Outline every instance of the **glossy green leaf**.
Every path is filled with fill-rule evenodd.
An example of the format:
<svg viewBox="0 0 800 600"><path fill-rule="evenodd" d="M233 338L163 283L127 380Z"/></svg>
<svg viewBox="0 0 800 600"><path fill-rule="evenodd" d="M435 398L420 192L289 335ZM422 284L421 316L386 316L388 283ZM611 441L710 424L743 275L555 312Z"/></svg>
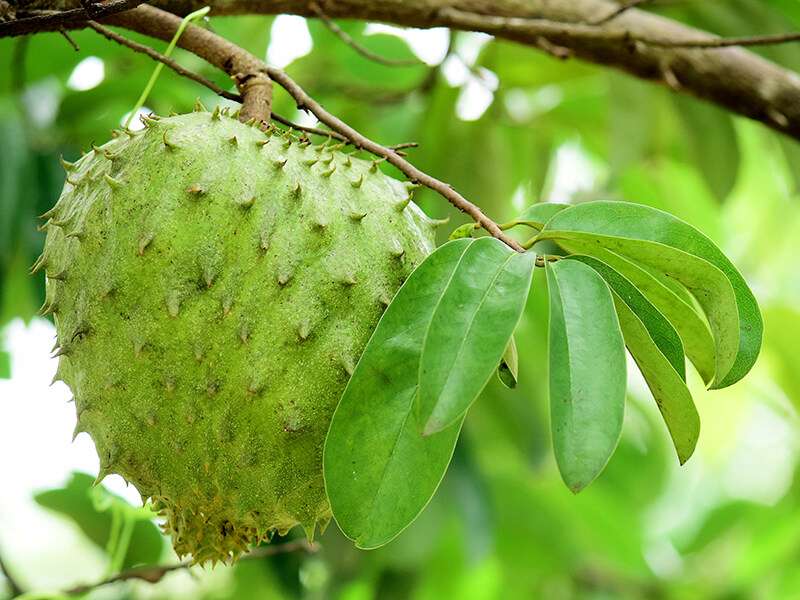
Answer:
<svg viewBox="0 0 800 600"><path fill-rule="evenodd" d="M761 316L755 298L741 275L714 243L695 228L665 212L641 205L619 202L590 202L558 213L547 225L542 239L562 239L579 238L615 251L675 278L692 292L708 316L715 337L717 352L715 380L712 387L719 388L733 384L744 376L754 364L760 350L763 327ZM727 284L720 282L717 273L721 273Z"/></svg>
<svg viewBox="0 0 800 600"><path fill-rule="evenodd" d="M615 304L626 345L640 370L654 398L670 434L680 462L683 465L692 455L696 446L700 430L700 420L690 392L683 379L657 345L644 323L619 296L615 296Z"/></svg>
<svg viewBox="0 0 800 600"><path fill-rule="evenodd" d="M570 207L570 204L546 202L540 202L529 207L520 215L514 220L520 223L525 223L540 228L545 224L555 215L565 209Z"/></svg>
<svg viewBox="0 0 800 600"><path fill-rule="evenodd" d="M492 237L484 237L474 241L464 253L441 295L426 333L420 362L419 387L416 403L425 436L441 431L459 420L489 381L503 355L524 308L530 287L535 258L533 252L519 253Z"/></svg>
<svg viewBox="0 0 800 600"><path fill-rule="evenodd" d="M569 488L576 493L591 483L604 468L617 445L622 428L626 382L626 361L624 344L611 293L605 282L591 267L575 260L561 260L546 266L550 303L549 347L550 361L549 375L552 436L556 459L563 479Z"/></svg>
<svg viewBox="0 0 800 600"><path fill-rule="evenodd" d="M673 326L641 292L626 278L607 264L596 258L584 255L572 255L570 259L578 260L591 267L600 274L612 290L642 322L655 345L668 361L679 375L681 379L685 381L685 362L683 345L679 335Z"/></svg>
<svg viewBox="0 0 800 600"><path fill-rule="evenodd" d="M739 325L736 302L732 287L722 272L707 261L662 244L638 240L571 232L570 237L590 244L586 252L592 255L591 244L631 257L635 256L637 261L664 273L677 280L692 292L702 306L710 322L715 342L715 373L726 373L731 369L736 359L739 342ZM568 240L564 246L569 247Z"/></svg>
<svg viewBox="0 0 800 600"><path fill-rule="evenodd" d="M514 336L512 335L499 366L497 370L498 377L503 385L510 389L516 388L518 381L518 355L517 348Z"/></svg>
<svg viewBox="0 0 800 600"><path fill-rule="evenodd" d="M700 420L690 393L685 383L685 362L682 344L677 332L667 320L630 281L608 265L595 258L582 255L575 255L570 258L589 265L599 273L612 289L616 309L626 346L636 362L648 385L670 433L681 464L685 462L693 453L699 436Z"/></svg>
<svg viewBox="0 0 800 600"><path fill-rule="evenodd" d="M700 375L707 384L713 380L715 367L715 348L713 336L705 319L685 300L651 273L623 256L594 244L570 239L567 246L574 252L588 252L621 274L635 286L660 313L664 315L678 333L682 341L686 355L692 362ZM685 294L686 289L679 286Z"/></svg>
<svg viewBox="0 0 800 600"><path fill-rule="evenodd" d="M334 517L342 531L361 548L374 548L388 543L418 516L435 492L449 463L461 425L460 420L444 431L428 436L422 436L414 405L419 383L419 366L425 335L443 291L466 251L476 240L462 239L446 243L429 256L410 276L385 312L364 351L332 418L324 449L324 473L326 488Z"/></svg>

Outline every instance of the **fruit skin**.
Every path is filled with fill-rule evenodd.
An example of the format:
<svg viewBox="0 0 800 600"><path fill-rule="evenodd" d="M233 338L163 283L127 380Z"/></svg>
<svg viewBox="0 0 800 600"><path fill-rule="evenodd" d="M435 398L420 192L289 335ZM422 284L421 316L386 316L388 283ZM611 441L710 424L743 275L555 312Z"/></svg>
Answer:
<svg viewBox="0 0 800 600"><path fill-rule="evenodd" d="M164 516L178 555L191 554L195 562L234 559L251 544L301 524L310 537L330 520L321 467L322 447L329 420L354 366L386 305L411 271L432 250L434 225L410 200L412 186L383 175L374 162L353 158L329 143L316 146L283 134L265 133L217 110L148 120L144 131L120 133L73 164L65 163L67 181L58 203L46 215L47 243L33 271L44 270L47 277L44 312L54 317L60 361L57 376L73 390L78 419L75 434L89 432L102 462L98 481L111 472L125 477Z"/></svg>

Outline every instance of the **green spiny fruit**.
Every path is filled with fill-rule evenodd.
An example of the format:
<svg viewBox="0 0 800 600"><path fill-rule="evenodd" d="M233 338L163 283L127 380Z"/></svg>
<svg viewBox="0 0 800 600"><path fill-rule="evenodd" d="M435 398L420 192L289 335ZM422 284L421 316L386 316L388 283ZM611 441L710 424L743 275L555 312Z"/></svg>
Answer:
<svg viewBox="0 0 800 600"><path fill-rule="evenodd" d="M47 291L43 312L54 316L60 362L57 376L73 390L78 417L77 432L90 433L101 461L100 478L115 472L132 482L164 517L176 551L200 561L234 559L251 544L301 524L309 536L331 519L321 469L322 448L330 417L357 360L386 305L409 273L433 249L433 223L410 201L410 187L383 174L371 162L351 157L329 143L317 147L285 134L265 133L217 111L148 119L144 131L120 133L73 164L65 163L67 181L58 203L47 213L45 250L33 269L46 271Z"/></svg>

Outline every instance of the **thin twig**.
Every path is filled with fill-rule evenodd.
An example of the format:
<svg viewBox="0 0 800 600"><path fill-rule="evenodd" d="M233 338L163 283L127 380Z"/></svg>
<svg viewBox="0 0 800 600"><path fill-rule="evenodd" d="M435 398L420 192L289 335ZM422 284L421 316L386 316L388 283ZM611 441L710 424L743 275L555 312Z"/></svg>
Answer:
<svg viewBox="0 0 800 600"><path fill-rule="evenodd" d="M134 8L142 4L146 0L109 0L103 3L91 4L73 9L61 11L48 11L32 16L20 18L0 23L0 37L10 37L45 31L59 31L63 29L72 28L91 19L98 19Z"/></svg>
<svg viewBox="0 0 800 600"><path fill-rule="evenodd" d="M68 31L62 28L58 31L65 39L68 43L76 52L80 52L80 48L78 45L68 32Z"/></svg>
<svg viewBox="0 0 800 600"><path fill-rule="evenodd" d="M242 98L239 94L235 94L225 90L213 82L200 75L185 68L172 59L165 56L152 48L129 39L94 21L90 20L87 25L108 39L127 47L135 51L146 55L153 59L162 63L180 75L196 82L206 87L216 94L231 101L242 102Z"/></svg>
<svg viewBox="0 0 800 600"><path fill-rule="evenodd" d="M91 584L80 585L63 592L68 595L80 595L104 586L123 581L134 580L140 580L152 583L158 583L167 573L190 568L194 564L190 561L183 562L166 565L156 565L132 568L121 572L113 576ZM269 545L256 548L240 559L243 560L250 560L268 557L300 551L311 553L317 552L321 546L315 543L310 543L302 539L273 546Z"/></svg>
<svg viewBox="0 0 800 600"><path fill-rule="evenodd" d="M604 16L598 19L588 21L587 24L597 26L603 25L615 19L619 16L631 9L635 8L650 1L651 0L630 0L624 2Z"/></svg>
<svg viewBox="0 0 800 600"><path fill-rule="evenodd" d="M410 148L416 148L420 145L416 142L406 142L387 147L395 151Z"/></svg>
<svg viewBox="0 0 800 600"><path fill-rule="evenodd" d="M328 29L359 54L367 59L386 66L398 67L409 66L419 66L425 64L416 59L391 59L377 54L360 44L341 28L326 14L318 3L313 1L309 3L309 7Z"/></svg>
<svg viewBox="0 0 800 600"><path fill-rule="evenodd" d="M568 48L554 44L542 36L537 36L534 41L536 47L548 54L560 60L565 60L572 57L572 51Z"/></svg>

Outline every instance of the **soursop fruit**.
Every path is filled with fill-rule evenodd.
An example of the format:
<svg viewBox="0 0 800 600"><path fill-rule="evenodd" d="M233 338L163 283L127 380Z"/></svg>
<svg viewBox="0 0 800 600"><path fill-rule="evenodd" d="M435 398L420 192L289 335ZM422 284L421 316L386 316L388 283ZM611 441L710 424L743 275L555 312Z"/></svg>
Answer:
<svg viewBox="0 0 800 600"><path fill-rule="evenodd" d="M58 202L46 215L46 247L33 269L46 271L45 313L54 315L60 360L57 376L72 389L78 417L76 433L89 432L102 463L99 478L118 472L161 512L178 555L190 554L196 562L234 559L252 544L301 524L309 536L331 519L322 476L322 448L330 417L366 342L397 288L433 248L434 225L411 200L411 186L384 175L374 162L352 157L330 142L319 145L278 132L263 132L219 111L149 119L141 132L123 132L66 167L68 177Z"/></svg>

